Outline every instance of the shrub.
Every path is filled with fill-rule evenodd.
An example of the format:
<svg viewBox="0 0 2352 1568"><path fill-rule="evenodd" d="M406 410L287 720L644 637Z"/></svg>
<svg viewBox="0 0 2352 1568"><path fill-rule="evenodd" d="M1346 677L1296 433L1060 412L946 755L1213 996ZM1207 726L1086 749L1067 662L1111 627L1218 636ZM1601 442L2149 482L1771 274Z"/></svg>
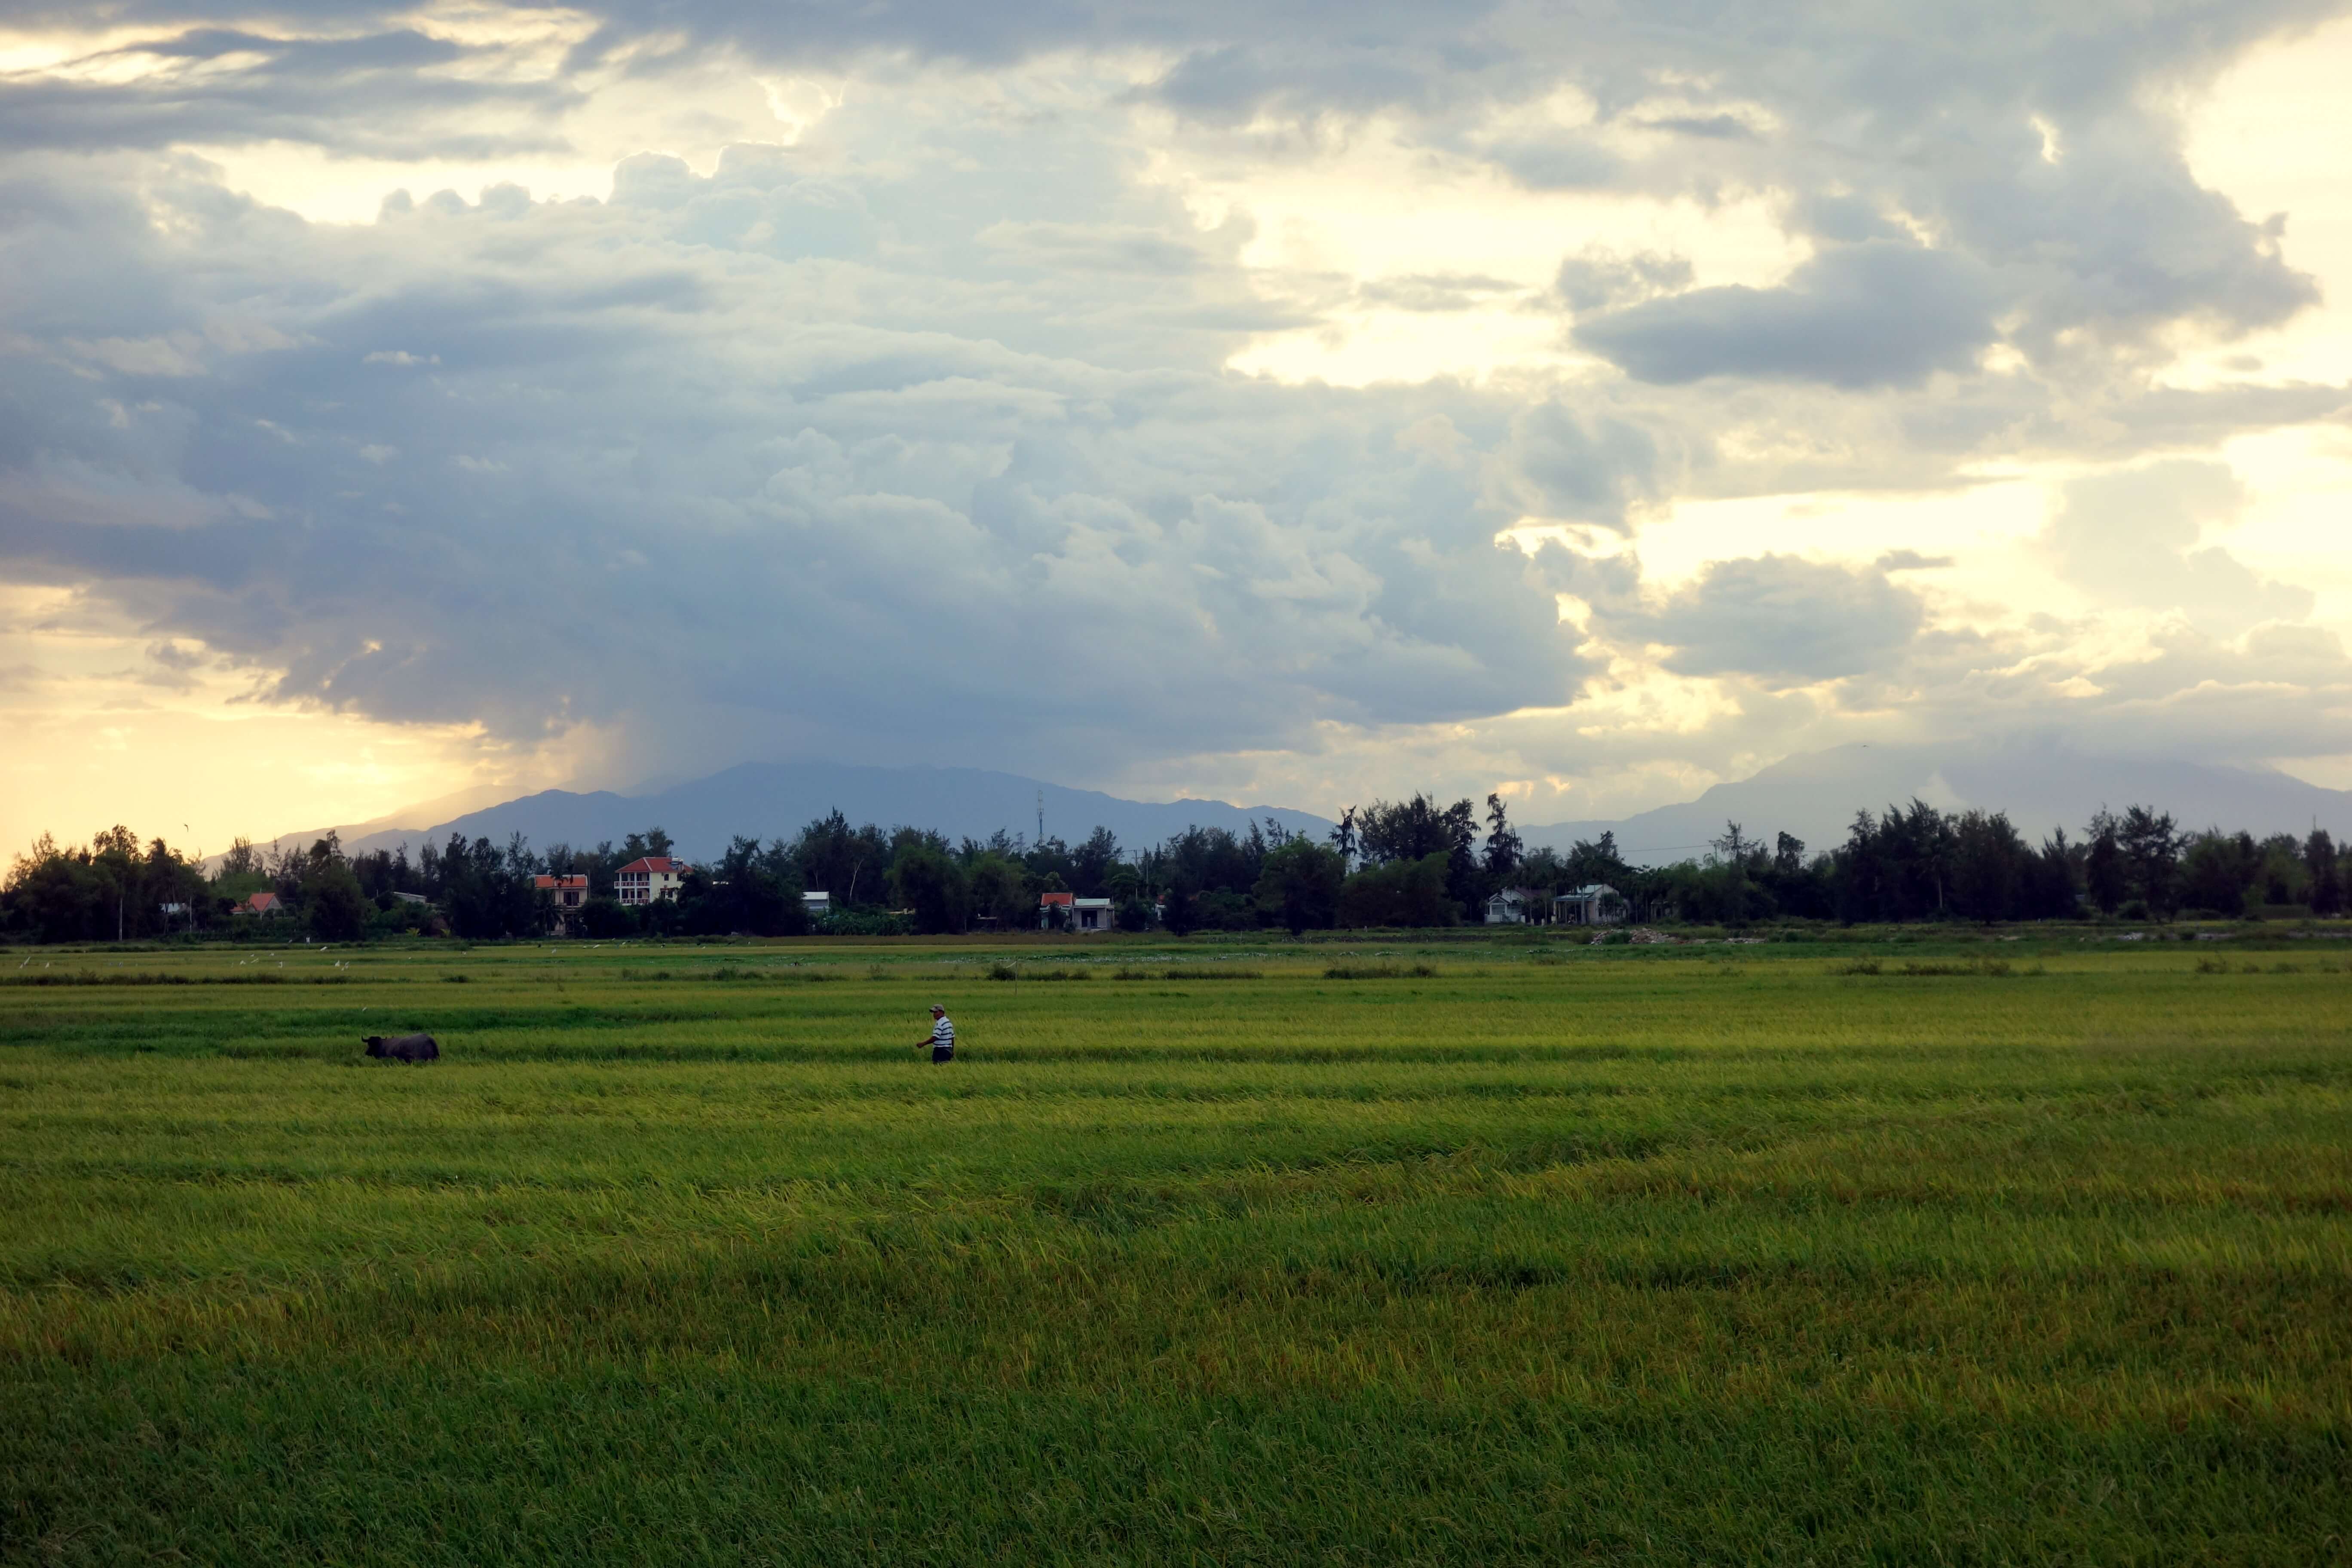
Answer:
<svg viewBox="0 0 2352 1568"><path fill-rule="evenodd" d="M1263 978L1261 972L1255 970L1194 967L1171 967L1156 972L1146 969L1123 967L1113 975L1115 980L1130 981L1160 980L1166 981L1223 981L1257 980Z"/></svg>

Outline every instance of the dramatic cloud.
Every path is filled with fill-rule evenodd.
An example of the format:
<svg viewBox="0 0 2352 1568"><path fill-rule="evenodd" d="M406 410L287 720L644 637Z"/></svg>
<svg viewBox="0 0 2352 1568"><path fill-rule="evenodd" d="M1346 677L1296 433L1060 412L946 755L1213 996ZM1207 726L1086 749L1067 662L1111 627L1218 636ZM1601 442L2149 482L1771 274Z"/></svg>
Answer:
<svg viewBox="0 0 2352 1568"><path fill-rule="evenodd" d="M561 146L542 117L578 100L557 81L499 79L500 50L475 48L405 27L351 37L308 38L236 27L196 28L81 56L71 73L16 79L0 85L0 146L84 150L282 141L319 143L352 154L404 157L440 154L476 158ZM510 125L484 125L485 119L526 116Z"/></svg>
<svg viewBox="0 0 2352 1568"><path fill-rule="evenodd" d="M1765 290L1738 286L1694 290L1628 308L1582 322L1576 328L1576 340L1645 381L1677 384L1713 375L1820 381L1845 389L1919 383L1935 371L1964 369L1994 339L1992 290L1981 269L1962 258L1899 243L1875 241L1828 252L1801 268L1787 287Z"/></svg>
<svg viewBox="0 0 2352 1568"><path fill-rule="evenodd" d="M657 728L665 704L703 702L851 747L875 729L925 748L987 742L1010 728L1059 767L1079 764L1087 748L1289 743L1315 721L1429 722L1570 700L1580 671L1537 568L1493 537L1514 515L1399 436L1464 401L1454 393L1308 394L1225 381L1213 368L1228 334L1213 245L1154 249L1120 226L992 223L961 278L866 276L890 326L814 306L875 238L865 201L746 151L705 179L664 158L624 164L610 204L550 206L493 190L479 203L394 203L372 229L328 234L235 199L194 169L148 187L146 210L45 182L20 187L57 218L17 237L22 276L52 279L54 353L19 363L28 459L0 495L8 548L21 572L113 582L162 626L284 673L276 690L404 719L517 726L626 720ZM1546 482L1606 499L1647 454L1626 432L1544 453ZM74 355L119 298L144 300L136 327L163 349ZM1090 260L1007 295L996 274L1038 245ZM1139 268L1163 291L1150 317L1086 328ZM1063 358L1089 335L1116 360L1122 331L1144 370ZM112 258L105 288L68 281L90 249ZM960 314L992 331L952 335L918 323ZM118 390L103 413L76 384L96 374Z"/></svg>
<svg viewBox="0 0 2352 1568"><path fill-rule="evenodd" d="M224 668L260 682L254 700L529 748L593 734L613 783L793 752L861 762L953 758L1101 782L1353 770L1451 746L1489 775L1728 767L1875 723L2201 725L2219 690L2251 756L2300 755L2344 668L2314 594L2208 537L2253 504L2216 451L2226 441L2341 414L2341 384L2178 371L2185 357L2277 330L2321 299L2273 219L2200 184L2184 153L2179 107L2246 49L2327 14L2299 0L2042 8L1471 5L593 4L568 11L142 1L103 8L18 7L0 124L0 575L104 608L152 692L210 690ZM2043 534L1727 536L1667 571L1682 507L1805 494L1963 498L1990 472L2039 468L2066 483ZM2056 588L2032 607L1985 588L1988 552L2014 548Z"/></svg>
<svg viewBox="0 0 2352 1568"><path fill-rule="evenodd" d="M1661 612L1638 623L1649 640L1667 645L1666 668L1690 675L1749 674L1780 682L1802 683L1855 675L1891 664L1920 628L1923 609L1917 596L1891 584L1881 570L1861 570L1769 554L1711 563L1697 582L1673 596Z"/></svg>

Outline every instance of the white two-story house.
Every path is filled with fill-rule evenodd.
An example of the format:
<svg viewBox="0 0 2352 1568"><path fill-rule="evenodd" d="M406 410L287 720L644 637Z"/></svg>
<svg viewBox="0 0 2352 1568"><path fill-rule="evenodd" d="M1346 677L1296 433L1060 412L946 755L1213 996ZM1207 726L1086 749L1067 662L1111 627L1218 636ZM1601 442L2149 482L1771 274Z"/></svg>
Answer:
<svg viewBox="0 0 2352 1568"><path fill-rule="evenodd" d="M687 868L685 861L667 857L644 857L621 868L615 877L615 899L622 905L642 905L662 900L674 900L677 896Z"/></svg>

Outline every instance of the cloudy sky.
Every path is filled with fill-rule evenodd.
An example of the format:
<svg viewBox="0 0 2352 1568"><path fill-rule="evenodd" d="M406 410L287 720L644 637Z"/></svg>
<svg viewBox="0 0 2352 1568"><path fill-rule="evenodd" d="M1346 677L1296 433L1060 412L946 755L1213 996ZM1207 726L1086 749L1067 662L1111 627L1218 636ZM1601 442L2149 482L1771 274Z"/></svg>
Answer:
<svg viewBox="0 0 2352 1568"><path fill-rule="evenodd" d="M1528 821L1621 815L1827 744L2053 733L2105 750L2270 762L2317 782L2352 785L2352 191L2351 20L2304 0L1854 4L959 3L245 5L234 0L33 1L0 20L0 835L82 835L117 818L207 846L443 797L670 782L760 757L976 763L1155 799L1194 793L1324 809L1378 792L1509 788Z"/></svg>

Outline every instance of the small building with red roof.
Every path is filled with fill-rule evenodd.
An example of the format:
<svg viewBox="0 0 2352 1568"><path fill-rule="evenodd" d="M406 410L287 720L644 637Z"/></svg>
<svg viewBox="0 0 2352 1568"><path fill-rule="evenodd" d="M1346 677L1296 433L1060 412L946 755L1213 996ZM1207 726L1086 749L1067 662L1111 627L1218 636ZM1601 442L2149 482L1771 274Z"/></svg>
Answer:
<svg viewBox="0 0 2352 1568"><path fill-rule="evenodd" d="M554 926L558 934L571 934L572 923L590 896L588 879L583 875L540 875L533 878L534 895L547 897L553 906Z"/></svg>
<svg viewBox="0 0 2352 1568"><path fill-rule="evenodd" d="M576 910L587 900L589 879L583 875L566 875L559 876L541 875L534 878L534 891L549 894L559 909Z"/></svg>
<svg viewBox="0 0 2352 1568"><path fill-rule="evenodd" d="M1075 931L1109 931L1115 928L1114 901L1106 898L1079 898L1067 890L1042 893L1039 909L1039 930L1059 929Z"/></svg>

